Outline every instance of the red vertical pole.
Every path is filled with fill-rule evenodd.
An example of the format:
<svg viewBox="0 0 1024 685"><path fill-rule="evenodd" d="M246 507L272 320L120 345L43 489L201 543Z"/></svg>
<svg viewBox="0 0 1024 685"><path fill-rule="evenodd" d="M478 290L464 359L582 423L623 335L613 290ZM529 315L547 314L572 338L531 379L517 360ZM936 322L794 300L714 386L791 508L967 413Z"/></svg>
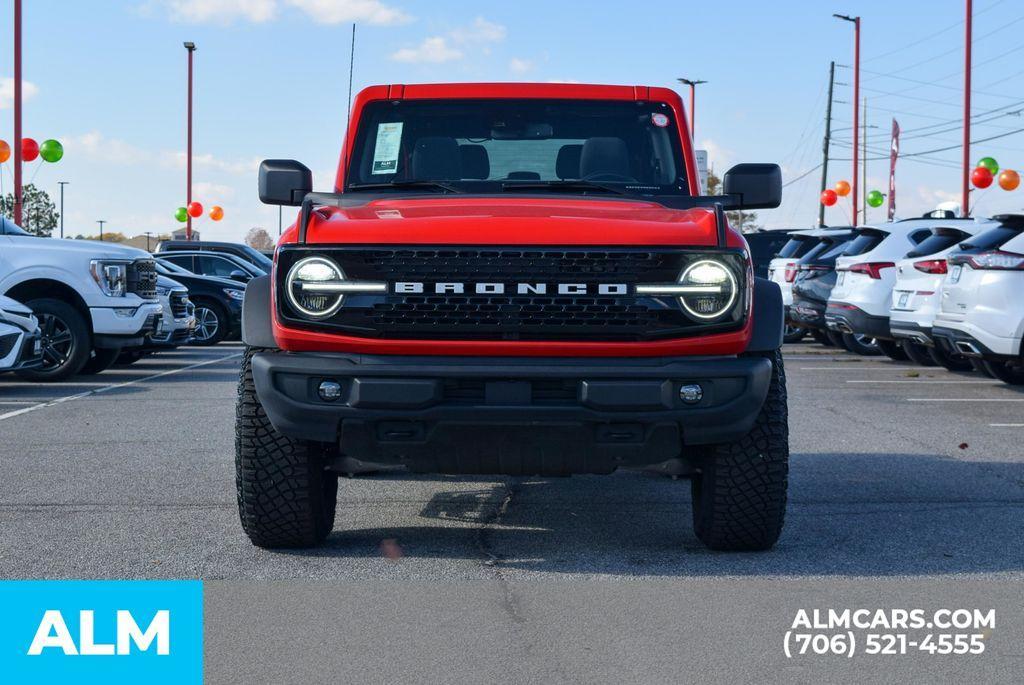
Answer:
<svg viewBox="0 0 1024 685"><path fill-rule="evenodd" d="M969 203L970 147L971 88L972 52L972 17L973 13L972 0L966 0L965 35L965 67L964 90L963 131L962 166L962 217L970 217Z"/></svg>
<svg viewBox="0 0 1024 685"><path fill-rule="evenodd" d="M186 205L190 205L192 201L192 171L193 129L193 61L194 45L186 44L188 56L187 134L187 182ZM192 240L192 217L188 213L186 227L186 240Z"/></svg>
<svg viewBox="0 0 1024 685"><path fill-rule="evenodd" d="M858 182L859 170L859 107L860 103L859 92L860 70L860 41L861 21L860 17L854 17L855 31L854 79L853 86L853 153L852 158L853 162L852 181L853 221L854 225L858 224L859 198L859 186Z"/></svg>
<svg viewBox="0 0 1024 685"><path fill-rule="evenodd" d="M13 143L14 153L14 199L13 216L14 224L22 225L22 166L23 162L22 149L22 28L22 5L21 0L14 0L14 139Z"/></svg>

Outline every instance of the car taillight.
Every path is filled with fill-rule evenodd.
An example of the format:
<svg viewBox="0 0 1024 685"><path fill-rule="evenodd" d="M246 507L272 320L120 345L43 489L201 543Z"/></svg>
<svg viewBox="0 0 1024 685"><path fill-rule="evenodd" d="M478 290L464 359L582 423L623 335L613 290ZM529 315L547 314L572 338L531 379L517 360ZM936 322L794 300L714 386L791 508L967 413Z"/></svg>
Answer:
<svg viewBox="0 0 1024 685"><path fill-rule="evenodd" d="M967 261L974 269L995 270L1024 270L1024 255L996 250L977 254L969 255Z"/></svg>
<svg viewBox="0 0 1024 685"><path fill-rule="evenodd" d="M865 274L874 279L881 279L881 270L887 268L895 268L894 262L871 262L869 263L858 263L849 267L849 271L855 273Z"/></svg>
<svg viewBox="0 0 1024 685"><path fill-rule="evenodd" d="M790 283L794 282L797 274L798 270L794 265L787 265L785 270L784 275L785 282Z"/></svg>
<svg viewBox="0 0 1024 685"><path fill-rule="evenodd" d="M913 265L915 269L924 273L933 274L943 274L947 273L947 262L944 260L924 260L926 261L915 262Z"/></svg>

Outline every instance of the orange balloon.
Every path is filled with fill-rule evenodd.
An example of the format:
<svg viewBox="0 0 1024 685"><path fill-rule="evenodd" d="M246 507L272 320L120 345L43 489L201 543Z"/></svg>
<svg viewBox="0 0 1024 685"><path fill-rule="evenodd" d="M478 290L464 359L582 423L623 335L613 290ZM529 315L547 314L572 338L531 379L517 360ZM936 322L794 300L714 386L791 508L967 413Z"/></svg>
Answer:
<svg viewBox="0 0 1024 685"><path fill-rule="evenodd" d="M998 185L1004 190L1011 191L1017 189L1020 184L1020 175L1015 170L1005 169L998 175Z"/></svg>
<svg viewBox="0 0 1024 685"><path fill-rule="evenodd" d="M0 163L4 163L10 158L11 154L11 149L9 145L6 141L0 140Z"/></svg>
<svg viewBox="0 0 1024 685"><path fill-rule="evenodd" d="M219 221L223 218L224 214L223 208L219 206L213 206L209 213L210 218L214 221Z"/></svg>
<svg viewBox="0 0 1024 685"><path fill-rule="evenodd" d="M850 183L844 180L841 180L836 183L834 188L837 195L841 197L846 197L851 191L851 187Z"/></svg>

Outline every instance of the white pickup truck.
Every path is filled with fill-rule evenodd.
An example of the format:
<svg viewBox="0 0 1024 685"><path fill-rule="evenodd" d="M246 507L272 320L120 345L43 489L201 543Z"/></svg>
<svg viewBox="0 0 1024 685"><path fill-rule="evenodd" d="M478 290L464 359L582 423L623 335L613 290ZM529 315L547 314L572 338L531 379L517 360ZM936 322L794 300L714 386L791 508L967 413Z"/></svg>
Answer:
<svg viewBox="0 0 1024 685"><path fill-rule="evenodd" d="M142 344L145 337L158 329L163 310L157 295L157 274L152 256L141 250L108 243L77 240L57 240L32 236L7 219L0 218L0 293L26 304L38 318L42 334L43 364L37 368L19 370L19 374L32 380L57 381L79 373L97 373L112 365L122 347Z"/></svg>

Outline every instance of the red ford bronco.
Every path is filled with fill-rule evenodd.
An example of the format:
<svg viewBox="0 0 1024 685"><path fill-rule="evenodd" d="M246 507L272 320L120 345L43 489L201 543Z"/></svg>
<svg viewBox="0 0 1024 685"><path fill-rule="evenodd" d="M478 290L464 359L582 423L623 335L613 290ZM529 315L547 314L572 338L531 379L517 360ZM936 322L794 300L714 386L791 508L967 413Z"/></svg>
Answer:
<svg viewBox="0 0 1024 685"><path fill-rule="evenodd" d="M725 210L777 207L781 198L781 170L774 164L739 164L724 176L724 195L703 197L680 96L666 88L565 84L447 84L371 86L357 96L332 193L313 192L310 169L292 160L266 160L259 169L259 196L264 203L302 208L277 248L272 275L249 282L243 308L244 356L237 403L236 462L238 503L243 530L261 548L312 546L324 540L334 525L338 474L397 464L416 472L537 477L611 473L621 467L650 469L691 479L695 535L714 550L759 550L771 547L782 531L789 457L786 388L781 352L783 310L778 286L753 276L747 243L727 222Z"/></svg>

